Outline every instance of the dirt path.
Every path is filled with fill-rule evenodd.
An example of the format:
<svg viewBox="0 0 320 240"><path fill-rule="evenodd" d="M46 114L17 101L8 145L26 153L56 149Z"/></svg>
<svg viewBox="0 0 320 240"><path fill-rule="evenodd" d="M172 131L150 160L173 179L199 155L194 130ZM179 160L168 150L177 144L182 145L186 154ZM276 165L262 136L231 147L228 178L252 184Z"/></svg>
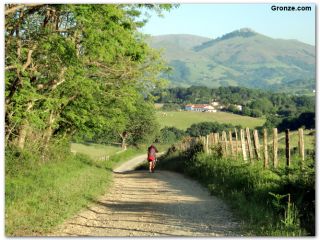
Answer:
<svg viewBox="0 0 320 240"><path fill-rule="evenodd" d="M57 230L49 236L237 236L238 223L233 218L226 205L220 200L212 196L202 187L197 183L179 174L166 171L159 171L152 174L145 171L128 171L146 156L143 156L128 164L128 162L116 169L114 175L114 184L107 194L100 197L97 201L74 217L57 228Z"/></svg>

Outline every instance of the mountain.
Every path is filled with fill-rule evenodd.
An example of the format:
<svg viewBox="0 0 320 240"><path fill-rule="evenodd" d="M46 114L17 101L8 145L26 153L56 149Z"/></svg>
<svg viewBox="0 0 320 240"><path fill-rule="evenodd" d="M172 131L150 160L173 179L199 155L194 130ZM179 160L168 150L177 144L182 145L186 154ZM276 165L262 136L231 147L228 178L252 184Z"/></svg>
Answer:
<svg viewBox="0 0 320 240"><path fill-rule="evenodd" d="M164 57L173 69L172 73L167 76L173 86L189 86L193 85L213 87L226 86L240 86L273 90L283 89L296 92L309 92L315 89L315 47L295 40L274 39L247 28L243 28L226 34L218 38L214 39L191 35L180 35L180 34L156 36L152 37L148 40L151 47L158 49L162 49Z"/></svg>

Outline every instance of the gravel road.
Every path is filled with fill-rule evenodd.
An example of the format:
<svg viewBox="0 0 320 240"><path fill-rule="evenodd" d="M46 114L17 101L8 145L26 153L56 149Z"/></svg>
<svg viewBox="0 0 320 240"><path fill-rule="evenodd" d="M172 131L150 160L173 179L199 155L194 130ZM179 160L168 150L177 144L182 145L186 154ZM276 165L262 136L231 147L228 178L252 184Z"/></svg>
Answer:
<svg viewBox="0 0 320 240"><path fill-rule="evenodd" d="M157 171L153 174L146 171L131 171L135 166L145 160L146 156L140 156L126 163L114 170L114 183L107 193L78 214L61 225L52 233L48 236L240 236L238 229L239 224L233 217L227 206L223 202L217 198L209 195L208 191L196 182L185 177L179 174L167 171Z"/></svg>

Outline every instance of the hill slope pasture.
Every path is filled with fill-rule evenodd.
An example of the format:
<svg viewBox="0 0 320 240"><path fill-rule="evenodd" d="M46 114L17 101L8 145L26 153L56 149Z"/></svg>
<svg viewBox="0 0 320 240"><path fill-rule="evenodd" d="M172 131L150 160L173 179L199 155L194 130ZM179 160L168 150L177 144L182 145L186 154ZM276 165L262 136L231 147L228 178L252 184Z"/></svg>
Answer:
<svg viewBox="0 0 320 240"><path fill-rule="evenodd" d="M163 50L163 55L166 60L173 69L172 73L168 77L172 86L177 86L188 87L193 85L198 86L204 86L215 88L222 86L239 86L264 89L275 91L281 90L282 91L302 93L306 94L311 93L315 86L315 47L295 40L274 39L247 28L243 28L226 34L215 39L210 39L192 35L188 35L174 34L151 37L148 41L151 47Z"/></svg>
<svg viewBox="0 0 320 240"><path fill-rule="evenodd" d="M243 127L247 127L252 128L264 125L265 119L261 118L254 118L246 116L243 116L225 112L218 112L214 113L202 112L178 111L170 111L166 112L162 111L157 111L157 117L159 122L162 128L166 126L171 127L175 127L179 129L185 130L193 124L203 122L215 122L231 124L236 125L240 125Z"/></svg>

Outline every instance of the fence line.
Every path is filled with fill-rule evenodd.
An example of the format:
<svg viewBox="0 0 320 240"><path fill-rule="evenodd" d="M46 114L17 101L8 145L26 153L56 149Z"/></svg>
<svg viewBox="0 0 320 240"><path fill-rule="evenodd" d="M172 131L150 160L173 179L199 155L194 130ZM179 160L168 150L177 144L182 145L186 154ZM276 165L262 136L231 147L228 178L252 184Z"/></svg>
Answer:
<svg viewBox="0 0 320 240"><path fill-rule="evenodd" d="M185 151L192 147L196 143L202 143L204 152L207 154L212 154L215 147L221 148L222 156L234 159L241 159L246 162L254 163L255 161L259 161L263 159L263 165L265 169L269 168L269 151L271 152L273 168L278 168L279 164L278 153L279 149L278 144L279 139L278 134L278 129L274 128L272 132L272 146L269 150L269 146L267 129L263 129L262 144L261 146L257 129L251 130L249 128L239 129L234 128L233 131L229 130L227 135L226 131L210 133L206 136L202 136L195 138L190 137L175 145L176 149L183 151ZM302 167L305 159L304 138L303 129L298 129L298 153L301 159L301 163ZM286 130L285 135L286 166L291 166L291 142L290 138L292 135L289 130ZM252 147L251 132L253 137L253 145ZM240 142L238 136L238 131L240 134Z"/></svg>

